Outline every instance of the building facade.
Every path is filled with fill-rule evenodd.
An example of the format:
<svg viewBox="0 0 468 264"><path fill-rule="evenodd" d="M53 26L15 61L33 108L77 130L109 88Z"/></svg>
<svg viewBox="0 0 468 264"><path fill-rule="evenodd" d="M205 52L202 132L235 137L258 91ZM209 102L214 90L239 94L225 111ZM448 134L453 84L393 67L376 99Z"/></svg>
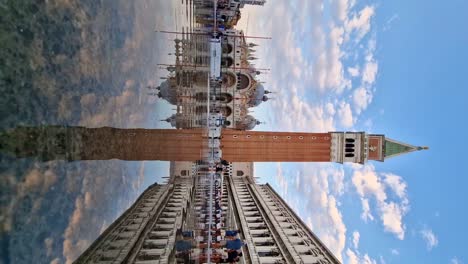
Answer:
<svg viewBox="0 0 468 264"><path fill-rule="evenodd" d="M270 92L256 78L262 73L252 65L251 61L256 59L254 55L256 44L248 42L241 30L231 29L224 30L220 38L221 44L221 78L215 82L209 79L210 63L210 29L204 28L194 28L193 32L184 34L179 38L175 38L175 65L166 66L169 74L157 88L157 96L176 106L176 113L166 119L172 126L178 129L187 128L205 127L208 105L223 115L225 119L224 127L239 130L251 130L261 122L249 114L249 108L257 106L269 99L268 95ZM208 89L211 93L208 99Z"/></svg>
<svg viewBox="0 0 468 264"><path fill-rule="evenodd" d="M207 258L200 255L204 243L203 238L197 238L190 251L188 258L179 258L176 245L181 232L206 232L207 229L204 222L205 212L201 209L207 200L205 193L206 184L203 180L203 167L186 162L172 162L171 167L172 175L167 184L155 184L149 187L124 214L105 230L95 242L77 259L74 263L136 263L140 264L153 263L205 263ZM243 255L237 262L244 263L308 263L323 264L340 263L300 219L281 197L268 185L255 184L253 176L253 163L232 163L225 167L221 176L220 187L222 195L219 196L222 230L239 230L239 237L248 244L242 248Z"/></svg>

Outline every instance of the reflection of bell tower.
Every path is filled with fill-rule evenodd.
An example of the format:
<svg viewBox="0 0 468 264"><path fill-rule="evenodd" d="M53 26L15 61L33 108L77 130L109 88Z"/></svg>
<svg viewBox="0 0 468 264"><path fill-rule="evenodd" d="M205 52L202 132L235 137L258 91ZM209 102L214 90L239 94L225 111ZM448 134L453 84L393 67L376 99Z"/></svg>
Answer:
<svg viewBox="0 0 468 264"><path fill-rule="evenodd" d="M10 130L0 132L0 152L17 158L34 157L44 161L51 160L107 160L111 159L130 160L156 160L179 161L195 161L203 158L203 150L206 149L203 131L199 129L182 130L162 129L121 129L108 127L94 128L57 126L42 126L38 127L20 127Z"/></svg>

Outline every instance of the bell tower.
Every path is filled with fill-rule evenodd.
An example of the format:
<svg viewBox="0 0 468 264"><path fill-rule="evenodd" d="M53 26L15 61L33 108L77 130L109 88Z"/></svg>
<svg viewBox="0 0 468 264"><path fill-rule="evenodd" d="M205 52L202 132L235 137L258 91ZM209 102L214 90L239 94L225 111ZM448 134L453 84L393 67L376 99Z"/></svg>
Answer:
<svg viewBox="0 0 468 264"><path fill-rule="evenodd" d="M429 149L426 147L418 147L387 138L383 135L367 134L364 132L340 132L318 133L278 132L252 131L239 131L226 129L222 132L221 147L223 154L223 159L232 162L333 162L342 163L347 162L364 164L369 160L383 161L389 158L418 150Z"/></svg>
<svg viewBox="0 0 468 264"><path fill-rule="evenodd" d="M213 138L212 144L220 147L219 154L222 159L232 162L335 162L340 163L349 162L363 164L369 160L383 161L390 158L411 152L429 148L415 146L387 138L383 135L369 134L362 132L340 132L318 133L246 131L227 129L219 131L220 137L206 133L201 129L121 129L108 127L94 128L53 126L21 127L7 131L0 131L0 151L18 157L31 157L35 156L42 160L105 160L109 159L136 160L199 161L206 156L208 144L208 138Z"/></svg>
<svg viewBox="0 0 468 264"><path fill-rule="evenodd" d="M364 164L367 160L367 137L366 133L362 132L331 132L331 146L330 161L340 163L348 162L359 163Z"/></svg>

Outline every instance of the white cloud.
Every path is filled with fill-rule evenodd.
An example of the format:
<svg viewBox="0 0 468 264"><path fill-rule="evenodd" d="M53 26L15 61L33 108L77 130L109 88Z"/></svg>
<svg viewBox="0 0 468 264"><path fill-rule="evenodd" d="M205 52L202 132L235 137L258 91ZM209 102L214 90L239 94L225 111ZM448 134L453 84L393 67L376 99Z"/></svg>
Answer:
<svg viewBox="0 0 468 264"><path fill-rule="evenodd" d="M348 83L344 76L343 64L341 60L343 53L341 46L343 43L344 28L340 27L331 27L328 39L329 41L326 49L325 49L318 55L313 67L315 78L315 83L320 91L331 90L341 93Z"/></svg>
<svg viewBox="0 0 468 264"><path fill-rule="evenodd" d="M341 126L342 126L345 128L349 128L353 126L354 122L353 114L349 103L342 102L339 107L337 111L337 115L340 121Z"/></svg>
<svg viewBox="0 0 468 264"><path fill-rule="evenodd" d="M358 13L360 14L356 14L350 19L345 22L345 28L348 34L348 38L350 33L356 32L356 42L360 41L370 30L371 24L370 26L371 18L373 17L375 13L374 7L370 6L366 6Z"/></svg>
<svg viewBox="0 0 468 264"><path fill-rule="evenodd" d="M406 193L406 189L407 185L406 184L401 177L390 173L383 173L384 178L384 182L392 189L399 198L405 198L407 194Z"/></svg>
<svg viewBox="0 0 468 264"><path fill-rule="evenodd" d="M365 198L361 198L362 210L361 218L366 222L369 220L372 221L375 219L370 211L370 209L369 200Z"/></svg>
<svg viewBox="0 0 468 264"><path fill-rule="evenodd" d="M140 88L134 80L128 79L125 83L122 93L115 96L100 99L94 94L86 94L81 97L80 101L82 110L80 124L81 126L92 127L110 126L127 128L128 127L137 127L142 126L146 118L154 106L154 102L146 101L142 102L141 99ZM92 112L88 109L95 109Z"/></svg>
<svg viewBox="0 0 468 264"><path fill-rule="evenodd" d="M378 263L367 254L361 255L360 256L359 252L355 251L352 250L348 248L346 251L346 255L348 259L348 264L375 264Z"/></svg>
<svg viewBox="0 0 468 264"><path fill-rule="evenodd" d="M385 230L390 232L396 234L398 238L402 240L404 239L405 229L402 219L405 212L405 205L401 206L393 201L388 203L384 202L380 205L381 215L381 219Z"/></svg>
<svg viewBox="0 0 468 264"><path fill-rule="evenodd" d="M360 233L358 231L354 231L352 235L353 240L352 240L354 248L357 249L359 246Z"/></svg>
<svg viewBox="0 0 468 264"><path fill-rule="evenodd" d="M431 250L438 245L438 240L436 236L431 229L425 228L423 228L420 232L420 234L423 239L426 243L427 248L429 251Z"/></svg>
<svg viewBox="0 0 468 264"><path fill-rule="evenodd" d="M378 65L374 60L367 62L364 66L362 74L362 79L364 83L372 84L376 81L375 80L378 70Z"/></svg>
<svg viewBox="0 0 468 264"><path fill-rule="evenodd" d="M276 170L276 179L278 183L281 188L281 194L282 196L286 196L288 193L288 183L284 175L283 169L281 163L277 163Z"/></svg>
<svg viewBox="0 0 468 264"><path fill-rule="evenodd" d="M358 193L361 197L370 196L375 196L378 201L384 201L387 197L385 193L384 188L377 174L372 165L365 165L360 169L356 169L353 176L352 180L355 187Z"/></svg>
<svg viewBox="0 0 468 264"><path fill-rule="evenodd" d="M363 209L362 218L365 220L372 219L370 213L370 208L368 200L372 198L375 202L379 216L385 231L395 234L400 240L404 239L405 229L403 221L403 217L409 209L409 201L406 195L406 184L399 176L395 175L388 177L389 174L382 176L377 173L372 165L365 165L360 168L356 167L353 176L352 181L362 201ZM386 192L388 190L396 193L398 199L394 201L390 201Z"/></svg>
<svg viewBox="0 0 468 264"><path fill-rule="evenodd" d="M392 255L398 255L401 253L396 249L391 249L391 251L390 251Z"/></svg>
<svg viewBox="0 0 468 264"><path fill-rule="evenodd" d="M346 254L348 258L348 264L357 264L359 263L359 259L355 252L354 252L348 248L346 251Z"/></svg>
<svg viewBox="0 0 468 264"><path fill-rule="evenodd" d="M461 264L464 263L457 258L457 257L453 257L450 261L450 264Z"/></svg>
<svg viewBox="0 0 468 264"><path fill-rule="evenodd" d="M355 110L357 114L361 113L361 111L365 110L371 102L372 100L372 93L367 89L363 87L358 87L360 88L355 89L352 96Z"/></svg>
<svg viewBox="0 0 468 264"><path fill-rule="evenodd" d="M332 0L331 3L331 5L335 14L336 19L340 22L342 22L347 19L348 15L348 10L349 4L350 4L348 0Z"/></svg>
<svg viewBox="0 0 468 264"><path fill-rule="evenodd" d="M72 215L68 226L66 230L64 235L63 250L63 255L66 259L66 264L71 263L78 257L80 253L84 251L90 243L91 241L82 240L78 238L81 227L85 212L84 202L82 197L78 197L75 201L75 209Z"/></svg>
<svg viewBox="0 0 468 264"><path fill-rule="evenodd" d="M368 256L368 254L365 254L362 260L361 259L361 263L366 264L376 264L377 262L373 259Z"/></svg>
<svg viewBox="0 0 468 264"><path fill-rule="evenodd" d="M348 67L347 70L349 75L350 73L350 76L355 77L359 76L360 72L360 70L358 66L354 67Z"/></svg>
<svg viewBox="0 0 468 264"><path fill-rule="evenodd" d="M52 161L47 163L49 167L41 166L41 163L35 163L32 167L32 169L25 173L25 177L24 181L20 182L15 186L19 199L29 194L34 193L38 193L45 194L56 183L58 178L56 174L53 169L60 163L56 161Z"/></svg>

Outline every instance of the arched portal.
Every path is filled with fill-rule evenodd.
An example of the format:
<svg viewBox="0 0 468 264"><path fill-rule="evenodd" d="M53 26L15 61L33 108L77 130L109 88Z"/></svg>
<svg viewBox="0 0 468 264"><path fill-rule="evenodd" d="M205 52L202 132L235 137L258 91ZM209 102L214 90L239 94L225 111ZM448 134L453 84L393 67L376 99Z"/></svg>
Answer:
<svg viewBox="0 0 468 264"><path fill-rule="evenodd" d="M229 103L233 100L233 96L231 94L227 93L222 93L218 96L216 96L216 100L220 101L222 103Z"/></svg>
<svg viewBox="0 0 468 264"><path fill-rule="evenodd" d="M230 54L232 52L233 48L234 47L230 44L224 44L222 47L222 52L225 54Z"/></svg>
<svg viewBox="0 0 468 264"><path fill-rule="evenodd" d="M230 73L223 73L222 76L222 84L227 87L229 87L233 86L236 82L236 76L234 74Z"/></svg>
<svg viewBox="0 0 468 264"><path fill-rule="evenodd" d="M226 107L221 107L220 111L223 116L226 117L230 116L232 113L232 109L229 107L228 107L224 106Z"/></svg>
<svg viewBox="0 0 468 264"><path fill-rule="evenodd" d="M238 74L238 80L237 89L242 90L248 88L250 84L250 80L248 76L244 74Z"/></svg>

